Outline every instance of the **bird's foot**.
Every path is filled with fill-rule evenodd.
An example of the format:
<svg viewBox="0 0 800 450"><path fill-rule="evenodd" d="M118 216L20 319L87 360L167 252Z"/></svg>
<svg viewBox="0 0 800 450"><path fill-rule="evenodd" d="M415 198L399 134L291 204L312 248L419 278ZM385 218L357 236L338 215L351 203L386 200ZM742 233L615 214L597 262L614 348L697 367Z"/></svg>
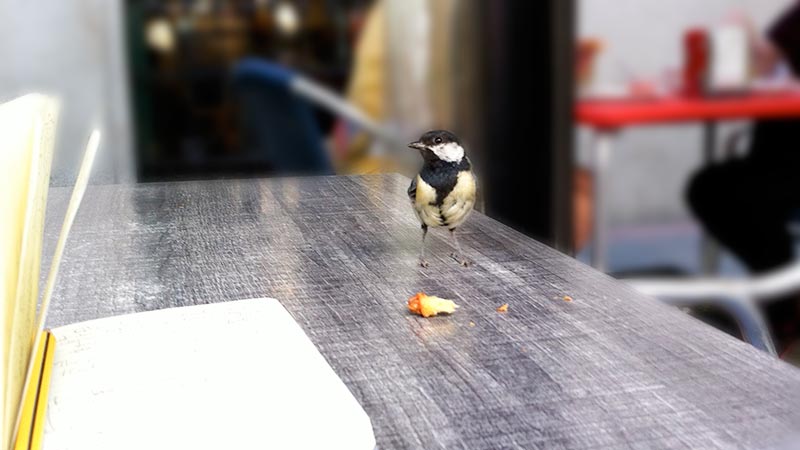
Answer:
<svg viewBox="0 0 800 450"><path fill-rule="evenodd" d="M420 257L418 263L419 266L425 268L427 268L429 265L428 261L424 258Z"/></svg>
<svg viewBox="0 0 800 450"><path fill-rule="evenodd" d="M462 266L464 267L468 267L472 265L473 263L472 261L455 252L452 252L450 256Z"/></svg>

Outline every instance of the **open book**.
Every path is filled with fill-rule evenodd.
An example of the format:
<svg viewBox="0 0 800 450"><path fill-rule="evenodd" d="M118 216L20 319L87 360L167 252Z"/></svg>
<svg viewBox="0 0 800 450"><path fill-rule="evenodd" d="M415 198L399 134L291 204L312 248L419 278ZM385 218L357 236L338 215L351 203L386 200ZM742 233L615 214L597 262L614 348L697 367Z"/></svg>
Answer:
<svg viewBox="0 0 800 450"><path fill-rule="evenodd" d="M43 226L58 105L52 98L30 94L0 106L0 246L0 298L1 304L0 366L0 449L158 449L283 448L374 449L375 440L368 416L287 311L275 299L254 299L157 311L100 319L44 331L46 316L65 242L85 189L99 142L99 132L92 133L65 217L40 301L38 293Z"/></svg>

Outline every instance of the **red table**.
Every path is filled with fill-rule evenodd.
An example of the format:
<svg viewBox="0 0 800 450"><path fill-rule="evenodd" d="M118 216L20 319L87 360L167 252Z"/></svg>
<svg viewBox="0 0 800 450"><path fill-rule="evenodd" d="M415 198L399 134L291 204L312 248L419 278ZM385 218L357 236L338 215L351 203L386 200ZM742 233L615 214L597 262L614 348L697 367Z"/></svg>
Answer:
<svg viewBox="0 0 800 450"><path fill-rule="evenodd" d="M705 155L707 162L713 158L714 149L715 123L721 120L800 117L800 90L724 97L702 98L669 97L646 99L582 100L576 104L575 117L579 124L593 128L595 136L592 165L595 179L595 215L592 263L598 269L605 270L607 244L606 237L605 198L609 158L615 132L627 127L646 125L658 125L691 122L705 122Z"/></svg>

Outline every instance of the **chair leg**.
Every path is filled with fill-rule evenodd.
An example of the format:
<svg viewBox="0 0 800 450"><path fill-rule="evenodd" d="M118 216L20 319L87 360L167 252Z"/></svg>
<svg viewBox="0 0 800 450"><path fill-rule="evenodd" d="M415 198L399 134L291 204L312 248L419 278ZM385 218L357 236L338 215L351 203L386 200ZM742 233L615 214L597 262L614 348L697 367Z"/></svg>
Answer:
<svg viewBox="0 0 800 450"><path fill-rule="evenodd" d="M721 305L732 315L739 325L743 334L744 340L760 350L764 351L774 356L778 355L771 337L771 333L763 316L760 311L750 299L744 298L733 298L720 301Z"/></svg>
<svg viewBox="0 0 800 450"><path fill-rule="evenodd" d="M595 141L592 156L592 167L594 178L594 215L593 238L591 258L591 265L603 273L607 270L607 230L606 201L608 177L608 165L615 135L610 132L599 132L594 137Z"/></svg>

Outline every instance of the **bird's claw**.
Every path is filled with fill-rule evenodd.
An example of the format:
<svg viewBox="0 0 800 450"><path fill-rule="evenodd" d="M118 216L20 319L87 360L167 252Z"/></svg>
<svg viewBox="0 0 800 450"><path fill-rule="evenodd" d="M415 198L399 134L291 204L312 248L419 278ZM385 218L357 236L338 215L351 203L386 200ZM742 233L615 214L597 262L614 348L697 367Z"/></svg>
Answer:
<svg viewBox="0 0 800 450"><path fill-rule="evenodd" d="M426 268L430 265L429 264L427 260L423 258L419 258L418 265L421 267Z"/></svg>
<svg viewBox="0 0 800 450"><path fill-rule="evenodd" d="M466 258L455 252L452 252L450 256L463 267L468 267L472 265L473 263L472 261Z"/></svg>

